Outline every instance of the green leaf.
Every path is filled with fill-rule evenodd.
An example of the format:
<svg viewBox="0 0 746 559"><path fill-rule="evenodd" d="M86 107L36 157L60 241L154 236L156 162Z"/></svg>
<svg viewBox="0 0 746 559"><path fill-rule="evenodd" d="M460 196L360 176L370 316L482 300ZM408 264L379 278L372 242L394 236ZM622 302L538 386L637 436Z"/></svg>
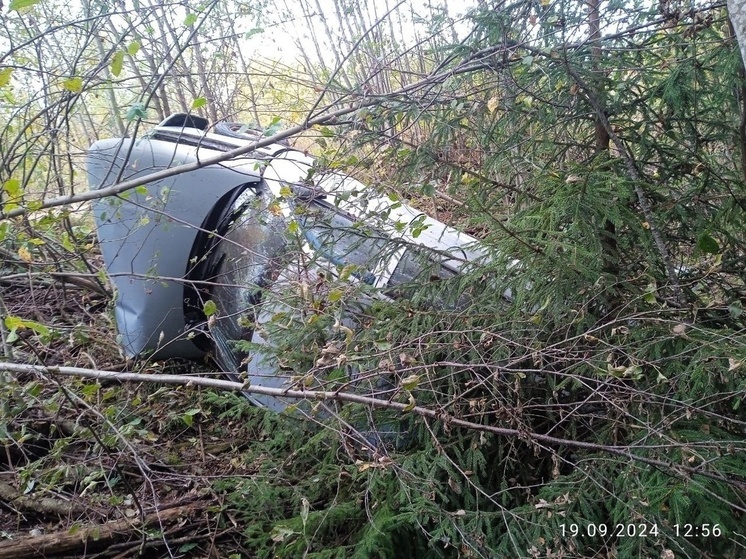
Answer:
<svg viewBox="0 0 746 559"><path fill-rule="evenodd" d="M143 103L139 102L134 104L133 104L127 112L126 119L131 122L137 119L142 119L146 117L147 113L146 107Z"/></svg>
<svg viewBox="0 0 746 559"><path fill-rule="evenodd" d="M341 300L344 294L344 291L340 289L336 288L335 288L331 290L330 291L328 295L328 300L333 303Z"/></svg>
<svg viewBox="0 0 746 559"><path fill-rule="evenodd" d="M0 70L0 87L6 87L10 82L11 76L14 69L11 67L7 67Z"/></svg>
<svg viewBox="0 0 746 559"><path fill-rule="evenodd" d="M11 0L9 7L9 11L17 11L26 8L30 7L38 3L41 0Z"/></svg>
<svg viewBox="0 0 746 559"><path fill-rule="evenodd" d="M128 45L127 50L128 54L132 56L135 56L140 49L140 42L138 41L133 41Z"/></svg>
<svg viewBox="0 0 746 559"><path fill-rule="evenodd" d="M207 103L207 99L204 97L199 97L195 99L194 100L191 106L192 110L198 109L205 106Z"/></svg>
<svg viewBox="0 0 746 559"><path fill-rule="evenodd" d="M291 529L287 527L279 525L275 525L272 529L270 533L270 537L274 542L279 543L283 542L288 538L299 534Z"/></svg>
<svg viewBox="0 0 746 559"><path fill-rule="evenodd" d="M31 382L25 385L24 389L27 394L33 397L37 397L42 391L42 386L39 382L35 381L31 381Z"/></svg>
<svg viewBox="0 0 746 559"><path fill-rule="evenodd" d="M111 72L116 78L120 75L123 68L124 55L124 51L118 51L114 56L111 63Z"/></svg>
<svg viewBox="0 0 746 559"><path fill-rule="evenodd" d="M82 91L83 87L83 82L82 78L78 77L70 77L72 78L65 79L62 83L62 88L73 93L78 93Z"/></svg>
<svg viewBox="0 0 746 559"><path fill-rule="evenodd" d="M264 29L260 27L256 27L248 31L244 34L244 39L250 39L251 37L264 31Z"/></svg>
<svg viewBox="0 0 746 559"><path fill-rule="evenodd" d="M3 183L3 190L8 198L16 198L20 197L21 193L21 182L17 179L12 178Z"/></svg>
<svg viewBox="0 0 746 559"><path fill-rule="evenodd" d="M275 134L280 130L281 126L281 117L275 116L272 120L269 127L266 128L263 134L265 136L271 136Z"/></svg>
<svg viewBox="0 0 746 559"><path fill-rule="evenodd" d="M185 18L183 23L187 28L195 24L198 18L197 15L193 13L189 13Z"/></svg>
<svg viewBox="0 0 746 559"><path fill-rule="evenodd" d="M47 326L31 320L25 320L19 317L11 315L7 315L3 322L8 330L13 331L29 329L42 336L48 336L50 332L49 328Z"/></svg>
<svg viewBox="0 0 746 559"><path fill-rule="evenodd" d="M209 300L204 303L203 310L204 314L208 318L216 313L218 309L216 304L213 300Z"/></svg>
<svg viewBox="0 0 746 559"><path fill-rule="evenodd" d="M704 232L699 238L697 242L697 246L702 252L712 254L717 254L721 251L719 245L715 239L708 234Z"/></svg>
<svg viewBox="0 0 746 559"><path fill-rule="evenodd" d="M419 375L413 374L406 377L401 380L401 385L404 390L410 391L415 389L419 383L420 379Z"/></svg>
<svg viewBox="0 0 746 559"><path fill-rule="evenodd" d="M74 252L75 250L75 246L69 234L65 232L65 233L62 237L62 244L63 248L69 252Z"/></svg>

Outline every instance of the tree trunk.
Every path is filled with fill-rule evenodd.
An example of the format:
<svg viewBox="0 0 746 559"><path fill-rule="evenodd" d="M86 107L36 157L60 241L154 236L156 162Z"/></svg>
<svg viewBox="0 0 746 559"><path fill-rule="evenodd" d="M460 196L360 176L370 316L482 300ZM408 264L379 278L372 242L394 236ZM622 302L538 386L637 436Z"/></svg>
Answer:
<svg viewBox="0 0 746 559"><path fill-rule="evenodd" d="M727 0L728 11L736 36L744 64L746 64L746 4L741 0Z"/></svg>

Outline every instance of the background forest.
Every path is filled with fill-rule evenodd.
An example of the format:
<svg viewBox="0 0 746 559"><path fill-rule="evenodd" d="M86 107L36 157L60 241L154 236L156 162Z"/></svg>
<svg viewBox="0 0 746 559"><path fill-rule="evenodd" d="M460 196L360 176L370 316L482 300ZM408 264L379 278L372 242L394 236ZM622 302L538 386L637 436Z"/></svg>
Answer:
<svg viewBox="0 0 746 559"><path fill-rule="evenodd" d="M223 0L79 0L10 0L0 18L0 557L49 557L472 558L734 558L746 556L746 222L746 79L739 45L725 2L697 0L481 0L465 6L409 0ZM98 252L84 169L85 151L95 139L141 134L175 111L252 124L317 156L321 166L346 172L392 198L410 203L480 239L492 258L448 282L471 302L456 309L429 306L427 286L409 301L375 306L368 326L347 345L346 359L368 372L394 370L404 377L397 400L353 404L314 422L251 407L207 362L125 360L117 344L111 290ZM297 375L329 375L305 349L319 325L303 324L287 332L282 356ZM400 440L366 449L363 425L404 433ZM103 376L104 371L143 373L156 382L119 382Z"/></svg>

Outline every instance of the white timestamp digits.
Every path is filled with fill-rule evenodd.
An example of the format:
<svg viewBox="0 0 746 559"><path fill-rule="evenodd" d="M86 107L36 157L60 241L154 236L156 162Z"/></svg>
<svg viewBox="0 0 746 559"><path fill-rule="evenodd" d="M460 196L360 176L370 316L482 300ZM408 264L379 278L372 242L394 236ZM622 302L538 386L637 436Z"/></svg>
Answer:
<svg viewBox="0 0 746 559"><path fill-rule="evenodd" d="M637 523L618 523L614 525L588 523L584 524L571 523L560 525L561 533L562 537L604 537L608 535L619 538L626 537L658 537L659 531L657 524Z"/></svg>

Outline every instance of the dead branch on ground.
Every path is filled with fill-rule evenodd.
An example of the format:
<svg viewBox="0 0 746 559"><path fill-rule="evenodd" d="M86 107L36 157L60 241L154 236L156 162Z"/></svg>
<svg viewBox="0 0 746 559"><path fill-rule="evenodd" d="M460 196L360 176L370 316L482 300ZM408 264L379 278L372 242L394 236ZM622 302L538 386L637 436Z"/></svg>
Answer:
<svg viewBox="0 0 746 559"><path fill-rule="evenodd" d="M208 502L196 501L185 505L170 507L148 513L144 518L123 519L100 524L89 524L76 529L71 529L38 536L27 536L7 541L0 542L0 559L24 559L28 557L44 557L61 554L73 550L87 551L94 547L107 547L115 542L127 539L131 540L142 537L141 531L150 527L157 527L160 532L166 532L166 526L193 517L208 506Z"/></svg>

